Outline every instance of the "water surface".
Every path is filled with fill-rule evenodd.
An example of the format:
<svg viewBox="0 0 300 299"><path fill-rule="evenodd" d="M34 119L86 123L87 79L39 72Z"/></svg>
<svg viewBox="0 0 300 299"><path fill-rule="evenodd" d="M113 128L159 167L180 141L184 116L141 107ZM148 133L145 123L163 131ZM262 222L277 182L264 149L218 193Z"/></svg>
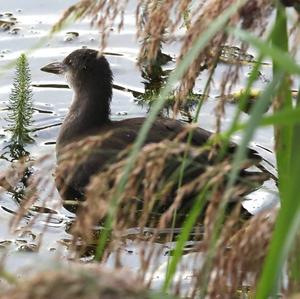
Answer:
<svg viewBox="0 0 300 299"><path fill-rule="evenodd" d="M64 78L39 71L42 66L52 61L61 60L72 51L82 47L97 48L99 41L99 32L95 29L91 29L88 20L73 24L63 30L50 39L46 38L53 24L57 20L64 9L76 2L69 0L64 1L54 0L49 1L39 0L22 2L15 0L9 0L1 4L1 20L9 20L16 17L17 23L8 30L0 30L0 149L3 154L10 137L7 131L7 112L6 108L14 75L14 68L7 66L12 62L22 53L27 51L32 76L32 82L34 86L47 84L65 84ZM9 192L0 193L0 246L8 250L7 268L11 271L16 271L20 268L40 259L46 262L46 257L66 256L68 253L67 246L71 236L65 231L66 225L73 216L61 206L59 194L54 190L53 200L47 206L57 211L44 232L45 221L47 214L40 213L39 218L27 234L12 234L9 229L9 223L13 212L17 210L18 206ZM33 159L37 159L46 153L53 153L52 158L49 162L49 170L47 174L53 187L54 182L52 176L55 163L55 142L60 125L70 106L72 95L71 90L66 88L40 87L33 87L34 117L34 126L35 131L33 135L35 142L27 147ZM125 15L125 23L124 30L119 34L116 29L112 31L106 52L111 53L106 56L111 65L114 76L114 85L140 92L144 90L143 79L136 65L136 59L138 51L138 44L135 38L134 7L135 1L131 1ZM147 107L142 107L136 104L132 93L120 90L114 89L111 111L113 119L129 118L146 115ZM219 90L218 86L226 69L226 65L220 65L217 69L215 78L210 97L204 104L198 124L212 132L215 127L214 110L218 100ZM265 184L265 188L254 193L249 196L252 200L246 201L245 206L252 212L256 212L262 207L274 204L277 198L275 184L271 181ZM257 132L251 144L264 158L274 165L275 161L272 151L273 145L273 133L271 128L263 128ZM140 268L139 253L141 244L137 245L134 240L126 239L122 247L121 254L123 264L134 270ZM161 251L156 265L160 265L168 259L165 253L169 251L171 244L156 244L157 248ZM224 129L228 127L236 108L235 104L227 104L223 125ZM164 46L163 51L175 59L180 44L174 43L170 46ZM197 80L195 91L201 93L206 82L206 72L204 71ZM236 90L246 81L252 65L245 65L241 70L241 80ZM263 69L265 77L257 83L257 87L263 86L271 77L271 69L267 66ZM44 233L41 251L29 254L25 252L34 251L39 243L39 237L42 232ZM0 170L4 171L9 164L6 160L0 159ZM33 51L28 51L37 45L45 37L43 44ZM40 191L40 202L49 195ZM114 254L108 260L108 265L114 265ZM174 62L169 62L165 67L170 69L174 67ZM160 275L157 273L155 284L159 284ZM80 35L75 37L67 32L76 32ZM25 225L29 219L24 219L20 226ZM269 169L275 173L275 169L269 165ZM236 141L241 137L237 135ZM248 115L244 114L245 120Z"/></svg>

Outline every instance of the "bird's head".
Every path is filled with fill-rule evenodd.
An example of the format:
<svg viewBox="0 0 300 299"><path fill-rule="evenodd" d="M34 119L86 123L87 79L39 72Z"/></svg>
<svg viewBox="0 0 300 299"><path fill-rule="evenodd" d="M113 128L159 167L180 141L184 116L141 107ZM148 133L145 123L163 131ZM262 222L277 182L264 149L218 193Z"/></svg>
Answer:
<svg viewBox="0 0 300 299"><path fill-rule="evenodd" d="M61 74L65 75L67 81L70 87L75 90L79 88L89 88L92 84L99 88L103 87L107 87L107 84L111 89L112 81L112 72L110 68L109 64L105 57L95 50L91 49L78 49L69 54L62 62L54 62L47 65L41 68L42 71L57 74Z"/></svg>

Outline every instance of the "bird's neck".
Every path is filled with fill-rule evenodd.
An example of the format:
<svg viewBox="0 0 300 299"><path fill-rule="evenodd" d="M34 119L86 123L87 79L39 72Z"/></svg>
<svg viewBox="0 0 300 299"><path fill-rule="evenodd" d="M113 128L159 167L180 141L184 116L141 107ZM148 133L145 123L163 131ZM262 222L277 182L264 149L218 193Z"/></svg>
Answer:
<svg viewBox="0 0 300 299"><path fill-rule="evenodd" d="M108 89L105 93L102 88L97 87L75 90L71 107L62 125L57 142L57 146L61 147L75 141L81 140L95 130L99 129L110 122L109 115L110 117L110 103L112 92Z"/></svg>
<svg viewBox="0 0 300 299"><path fill-rule="evenodd" d="M72 105L71 105L69 114L73 113L77 114L80 120L86 122L86 126L98 126L105 123L109 122L110 112L110 104L112 95L111 88L107 88L105 89L100 86L91 86L86 88L76 89L74 93Z"/></svg>

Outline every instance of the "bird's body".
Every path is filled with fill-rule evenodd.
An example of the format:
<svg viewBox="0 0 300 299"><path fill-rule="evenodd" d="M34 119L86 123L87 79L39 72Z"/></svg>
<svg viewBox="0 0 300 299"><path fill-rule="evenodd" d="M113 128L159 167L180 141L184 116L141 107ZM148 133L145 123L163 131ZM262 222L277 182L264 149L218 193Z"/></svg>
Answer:
<svg viewBox="0 0 300 299"><path fill-rule="evenodd" d="M74 198L81 199L84 195L85 189L93 175L100 172L106 167L115 161L121 151L125 149L134 142L146 118L134 118L118 121L110 121L110 105L112 94L112 73L108 63L104 57L99 55L97 51L88 49L81 49L73 52L65 58L62 63L53 63L42 68L43 71L55 73L64 73L70 86L74 92L73 102L60 130L56 146L57 159L59 164L65 148L71 144L82 141L87 137L109 134L109 138L102 142L100 146L92 150L88 158L85 159L80 166L73 168L64 178L64 174L56 185L64 199L70 199ZM172 139L185 130L186 125L180 121L166 118L158 118L153 124L146 137L145 144L156 143L168 139ZM212 133L200 128L193 130L192 145L200 146L206 143ZM253 159L253 164L257 164L257 157Z"/></svg>
<svg viewBox="0 0 300 299"><path fill-rule="evenodd" d="M64 151L64 147L73 142L79 142L87 137L96 136L100 136L106 134L110 136L102 142L101 147L96 149L91 148L91 153L73 175L71 180L69 182L70 188L65 189L64 198L73 198L71 197L81 198L85 187L89 182L90 177L103 169L108 165L116 161L116 159L121 151L125 150L128 146L132 145L136 138L140 129L146 119L142 117L140 118L136 118L118 121L112 121L92 128L77 136L70 139L68 143L64 141L66 130L62 130L57 145L57 157ZM172 119L159 118L154 123L146 137L145 144L157 143L167 139L170 140L174 138L185 129L184 124L179 121L171 120ZM192 145L202 145L208 140L210 133L199 128L194 132L192 140ZM64 123L65 127L66 127L68 123ZM58 189L63 190L62 186Z"/></svg>

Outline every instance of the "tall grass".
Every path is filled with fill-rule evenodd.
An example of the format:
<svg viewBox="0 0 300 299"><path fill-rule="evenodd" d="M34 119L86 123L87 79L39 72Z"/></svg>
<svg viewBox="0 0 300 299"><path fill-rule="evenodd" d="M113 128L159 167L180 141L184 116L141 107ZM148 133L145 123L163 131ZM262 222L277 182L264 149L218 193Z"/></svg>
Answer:
<svg viewBox="0 0 300 299"><path fill-rule="evenodd" d="M292 123L287 122L275 125L276 155L277 159L279 182L279 187L281 199L281 208L278 217L274 233L270 246L270 250L265 262L265 264L257 292L257 298L265 298L276 293L279 289L280 291L283 267L294 241L300 225L300 203L299 198L300 187L297 178L300 172L300 144L299 140L300 134L299 119ZM293 105L291 98L289 75L293 73L291 67L287 70L282 68L279 64L279 60L273 58L274 74L283 73L284 77L281 83L280 90L277 96L274 106L274 111L282 111L286 109L296 110L299 104ZM273 45L288 53L289 47L288 40L287 17L285 11L279 4L277 8L276 24L272 33L272 41Z"/></svg>
<svg viewBox="0 0 300 299"><path fill-rule="evenodd" d="M273 80L262 93L250 113L250 118L246 125L240 126L238 122L240 113L238 112L227 135L228 137L239 128L243 128L243 138L235 157L233 170L228 183L228 191L237 178L239 165L246 154L247 146L257 128L261 125L275 125L276 154L278 166L279 188L282 205L278 217L268 256L266 260L256 294L256 298L267 298L275 294L280 289L283 267L300 223L298 197L300 190L297 183L297 178L300 172L300 145L299 138L300 134L298 122L300 122L298 104L294 108L292 104L289 75L299 75L300 67L288 52L288 37L285 10L279 3L277 9L277 16L269 39L259 39L242 30L229 28L229 32L258 50L261 62L263 57L269 57L273 60L274 72ZM193 210L187 219L181 234L178 239L176 249L166 276L164 291L168 289L183 251L183 247L194 222L195 215L199 210L201 200L196 202ZM259 68L259 62L248 80L247 90L249 91L257 76ZM263 117L263 113L273 101L275 109L272 115ZM215 242L217 241L220 232L216 231ZM211 268L206 268L204 272L210 273ZM149 117L155 116L155 110L153 110ZM180 74L180 68L173 71ZM161 96L156 107L163 99ZM205 289L205 285L201 285L200 288ZM182 62L192 62L187 59ZM146 134L146 130L140 133ZM142 144L136 143L136 147ZM222 220L218 220L221 226ZM211 25L210 29L215 27Z"/></svg>
<svg viewBox="0 0 300 299"><path fill-rule="evenodd" d="M299 205L296 199L300 190L297 186L297 174L300 173L299 143L299 123L300 109L292 104L289 76L300 76L300 68L288 51L288 41L287 22L285 8L278 2L276 7L277 15L269 35L265 38L258 38L246 31L227 25L230 19L247 1L236 1L210 24L207 30L193 40L194 42L170 76L165 87L161 91L148 116L133 146L109 207L105 225L105 230L101 233L96 252L96 259L100 260L103 255L118 207L120 197L124 190L138 153L143 145L148 132L176 83L182 79L186 72L197 60L199 54L218 33L226 31L230 35L256 49L259 57L251 73L241 100L241 106L245 105L252 86L258 77L262 60L271 57L274 70L272 80L261 93L251 110L249 120L245 123L240 122L241 111L238 107L228 131L221 135L228 141L236 131L242 131L242 139L234 157L232 170L227 183L227 188L217 215L204 268L204 277L199 285L202 297L206 294L208 281L213 267L213 260L216 253L216 247L222 233L222 226L225 216L224 212L235 182L238 177L241 163L246 156L248 144L256 130L261 126L275 126L276 155L278 166L279 189L282 206L280 210L270 248L257 290L256 298L266 298L277 292L280 286L280 279L283 263L285 262L299 223ZM166 275L163 289L166 293L170 286L183 252L184 245L204 204L204 199L208 194L208 189L204 188L198 196L195 204L185 222L181 233L178 238L174 254L170 261ZM273 114L264 117L264 113L271 104L274 108ZM66 16L70 15L77 7L73 6L66 12ZM79 2L78 7L82 9L84 2ZM80 16L85 14L84 10L79 10ZM202 107L199 103L197 115ZM86 14L90 14L90 10L86 10ZM227 152L225 146L222 153ZM104 21L101 26L105 26ZM181 169L185 169L184 164Z"/></svg>
<svg viewBox="0 0 300 299"><path fill-rule="evenodd" d="M103 230L98 241L95 257L99 261L103 256L118 210L121 196L125 189L139 152L145 142L148 132L176 84L182 79L188 70L209 43L220 32L227 34L256 49L258 53L258 59L252 70L241 100L241 106L246 105L247 98L254 83L258 77L262 61L266 58L272 59L273 69L273 78L266 86L251 109L248 121L241 123L241 109L237 108L229 129L224 133L217 136L225 139L227 146L233 134L239 130L242 134L242 139L235 153L224 194L222 194L222 201L217 210L216 217L210 222L214 224L210 234L201 277L198 281L199 297L204 299L209 292L208 288L214 267L214 260L222 244L223 225L225 221L225 212L226 206L231 196L234 185L238 178L241 165L247 155L248 145L257 129L261 126L275 126L275 148L278 170L279 189L281 201L281 206L276 223L274 232L264 264L258 284L254 286L256 298L269 298L282 289L282 280L283 268L288 256L300 224L300 202L298 198L300 191L300 186L297 181L300 170L300 104L299 97L294 105L291 95L290 77L299 78L300 72L300 67L289 52L289 42L287 18L285 8L277 2L276 10L277 14L269 34L264 38L258 38L247 31L230 26L229 20L247 1L237 1L219 15L210 25L207 30L199 35L184 57L170 75L166 84L162 89L135 141L128 157L120 179L110 202ZM197 196L194 204L184 222L181 232L178 237L173 255L170 259L162 289L166 293L170 290L178 265L181 260L185 245L200 213L203 209L211 191L209 184L205 184ZM179 177L179 186L181 184L186 162L184 158ZM264 117L264 113L269 106L273 106L273 113ZM202 102L197 107L195 120L200 112ZM228 147L224 146L222 154L226 152Z"/></svg>
<svg viewBox="0 0 300 299"><path fill-rule="evenodd" d="M110 206L105 224L106 229L103 234L101 234L96 253L96 259L99 260L104 252L105 244L106 244L109 232L111 230L113 218L115 214L118 203L118 199L123 191L128 180L128 177L133 166L138 153L146 138L147 134L169 95L172 91L174 86L183 76L189 67L196 58L200 52L221 28L223 28L226 23L229 19L245 1L236 1L238 2L230 7L220 15L204 34L197 39L194 45L186 56L177 67L175 71L172 72L165 87L161 91L156 102L152 107L146 121L145 122L140 131L129 155L127 163Z"/></svg>
<svg viewBox="0 0 300 299"><path fill-rule="evenodd" d="M270 248L257 289L256 298L268 298L280 291L282 284L283 266L286 260L294 240L300 224L298 196L300 189L297 179L300 172L299 156L300 145L299 138L300 134L299 127L299 117L298 100L296 105L292 104L291 96L290 75L295 75L299 76L299 65L288 53L288 43L287 20L284 8L279 4L277 7L277 16L272 31L270 40L265 41L255 38L248 33L235 29L230 31L236 36L247 42L253 47L257 48L259 55L272 58L274 67L273 80L266 88L251 111L250 119L244 127L244 137L236 154L235 164L238 164L253 133L259 126L259 124L275 125L275 150L277 159L279 183L279 188L281 200L281 206ZM274 111L273 115L262 118L264 106L269 104L272 99L274 101ZM233 182L236 178L237 170L236 166L231 177ZM236 118L231 129L236 127L238 117ZM251 83L251 76L248 82Z"/></svg>

